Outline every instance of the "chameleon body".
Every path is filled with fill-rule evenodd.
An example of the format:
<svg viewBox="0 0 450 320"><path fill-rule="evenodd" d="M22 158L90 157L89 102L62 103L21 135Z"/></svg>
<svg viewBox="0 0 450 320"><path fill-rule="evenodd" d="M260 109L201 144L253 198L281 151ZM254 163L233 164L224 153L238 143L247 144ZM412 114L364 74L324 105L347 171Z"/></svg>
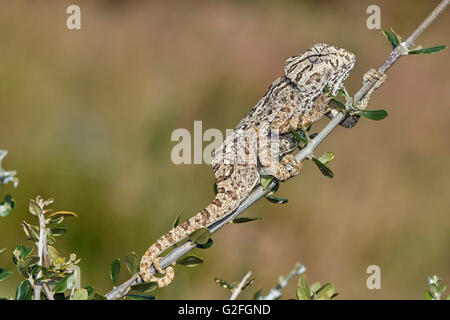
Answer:
<svg viewBox="0 0 450 320"><path fill-rule="evenodd" d="M239 123L231 134L227 136L223 144L215 150L212 166L217 186L217 195L210 204L196 215L165 234L150 247L142 258L140 266L140 274L144 281L157 281L160 288L167 285L174 279L174 268L170 266L163 271L159 265L159 256L167 249L186 238L198 228L207 227L230 214L245 200L259 182L261 175L272 175L280 181L284 181L298 174L302 166L300 162L294 159L290 152L298 146L298 142L292 133L291 128L299 130L321 119L326 112L330 98L324 91L326 85L332 94L336 95L354 66L356 59L354 53L319 42L303 54L291 57L285 63L285 75L277 79L271 84L266 93L244 118ZM155 277L150 271L152 262L159 273L164 274L163 278ZM272 136L273 131L279 134L276 142ZM272 148L277 143L278 148Z"/></svg>

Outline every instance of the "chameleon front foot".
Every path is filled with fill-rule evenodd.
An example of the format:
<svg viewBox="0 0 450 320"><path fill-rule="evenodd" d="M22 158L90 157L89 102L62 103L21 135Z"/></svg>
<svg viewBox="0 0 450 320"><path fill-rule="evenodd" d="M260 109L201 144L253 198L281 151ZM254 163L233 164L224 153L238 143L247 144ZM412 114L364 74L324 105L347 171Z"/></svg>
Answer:
<svg viewBox="0 0 450 320"><path fill-rule="evenodd" d="M286 181L294 176L298 175L303 165L300 161L294 158L292 154L287 154L282 158L280 162L274 161L270 162L264 169L264 174L267 174L273 176L278 180L282 182Z"/></svg>

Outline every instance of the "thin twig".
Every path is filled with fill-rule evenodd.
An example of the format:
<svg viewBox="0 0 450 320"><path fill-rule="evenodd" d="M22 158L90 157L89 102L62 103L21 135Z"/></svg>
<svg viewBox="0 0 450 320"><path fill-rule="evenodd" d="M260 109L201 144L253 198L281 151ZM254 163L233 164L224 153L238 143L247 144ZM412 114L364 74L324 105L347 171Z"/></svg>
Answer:
<svg viewBox="0 0 450 320"><path fill-rule="evenodd" d="M142 280L138 272L129 279L120 285L116 287L105 295L106 299L111 300L119 299L127 295L130 290L132 285L142 282Z"/></svg>
<svg viewBox="0 0 450 320"><path fill-rule="evenodd" d="M42 275L42 267L46 265L45 262L45 256L47 252L47 238L46 225L45 220L44 213L40 213L38 217L39 219L39 224L40 232L38 246L38 252L39 260L38 265L41 267L35 279L39 279ZM40 300L41 289L41 285L38 283L36 283L36 287L34 291L34 300ZM44 207L41 207L42 212L44 209Z"/></svg>
<svg viewBox="0 0 450 320"><path fill-rule="evenodd" d="M287 285L289 281L293 276L300 275L305 272L306 272L306 267L299 263L296 263L295 267L294 268L288 275L284 277L280 277L278 284L273 288L272 288L266 296L262 296L257 300L275 300L280 298L282 294L282 289Z"/></svg>
<svg viewBox="0 0 450 320"><path fill-rule="evenodd" d="M406 54L417 38L437 17L447 6L450 0L443 0L429 16L418 26L414 32L391 53L383 64L378 69L378 73L384 73L402 56ZM209 227L211 233L214 233L220 229L243 212L259 199L267 195L276 184L274 180L265 190L261 185L247 197L235 211L223 219L215 223ZM311 156L314 151L317 147L345 118L345 114L338 112L319 133L316 137L309 142L308 145L295 155L296 159L301 161ZM164 269L197 246L190 241L186 241L185 243L179 246L161 259L160 266ZM142 282L141 278L136 273L131 279L114 289L106 295L107 299L119 299L127 294L131 285ZM375 80L364 84L354 96L352 101L347 101L355 104L363 99L369 90L375 85ZM154 275L157 271L151 265L151 271Z"/></svg>
<svg viewBox="0 0 450 320"><path fill-rule="evenodd" d="M250 278L252 276L252 272L250 270L244 277L239 284L233 291L232 295L230 298L230 300L236 300L237 297L241 292L244 286Z"/></svg>
<svg viewBox="0 0 450 320"><path fill-rule="evenodd" d="M54 298L53 294L49 289L47 285L47 284L44 283L42 286L46 295L48 300L54 300Z"/></svg>

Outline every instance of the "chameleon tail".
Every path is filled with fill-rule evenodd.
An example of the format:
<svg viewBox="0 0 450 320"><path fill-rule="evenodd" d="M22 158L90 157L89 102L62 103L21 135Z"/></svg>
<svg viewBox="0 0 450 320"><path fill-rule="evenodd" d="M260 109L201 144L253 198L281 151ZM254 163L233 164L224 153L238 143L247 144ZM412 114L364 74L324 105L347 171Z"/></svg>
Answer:
<svg viewBox="0 0 450 320"><path fill-rule="evenodd" d="M217 194L214 200L205 208L197 214L160 237L146 252L141 260L140 267L140 274L145 282L153 281L157 282L159 287L164 287L171 283L174 277L174 270L172 266L167 267L163 273L159 266L159 259L157 259L163 252L175 244L187 238L191 233L200 228L209 226L227 215L237 208L243 198L237 195L244 191L240 185L235 185L231 182L232 178L221 181L217 181ZM150 267L153 262L155 267L159 272L164 274L163 278L155 277L150 271Z"/></svg>

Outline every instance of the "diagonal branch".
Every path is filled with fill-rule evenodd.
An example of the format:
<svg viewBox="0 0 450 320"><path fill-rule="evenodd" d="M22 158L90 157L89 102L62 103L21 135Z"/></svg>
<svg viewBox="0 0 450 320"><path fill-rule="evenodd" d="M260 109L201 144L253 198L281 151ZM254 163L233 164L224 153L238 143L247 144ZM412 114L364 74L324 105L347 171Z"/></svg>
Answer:
<svg viewBox="0 0 450 320"><path fill-rule="evenodd" d="M252 273L250 270L244 277L236 288L233 290L232 295L229 300L236 300L236 299L241 292L248 281L252 275Z"/></svg>
<svg viewBox="0 0 450 320"><path fill-rule="evenodd" d="M414 45L414 42L425 29L436 19L439 14L443 12L448 5L450 0L443 0L425 20L418 26L414 32L391 53L383 64L376 70L380 73L384 73L401 57L408 54L408 50ZM243 212L259 199L266 196L276 184L273 180L265 190L261 185L247 197L235 211L223 219L215 223L209 227L211 234L216 232ZM302 161L312 155L314 151L327 136L343 121L346 116L343 112L338 112L319 133L316 137L309 142L306 147L301 150L295 155L295 159ZM186 242L172 251L160 260L161 268L165 268L196 247L196 244L189 241ZM132 284L143 282L137 273L127 281L106 294L106 299L119 299L127 294ZM375 85L375 81L365 83L353 97L353 103L355 104L363 99L371 88ZM351 107L351 98L347 103L347 108ZM154 275L156 271L152 265L151 271Z"/></svg>

